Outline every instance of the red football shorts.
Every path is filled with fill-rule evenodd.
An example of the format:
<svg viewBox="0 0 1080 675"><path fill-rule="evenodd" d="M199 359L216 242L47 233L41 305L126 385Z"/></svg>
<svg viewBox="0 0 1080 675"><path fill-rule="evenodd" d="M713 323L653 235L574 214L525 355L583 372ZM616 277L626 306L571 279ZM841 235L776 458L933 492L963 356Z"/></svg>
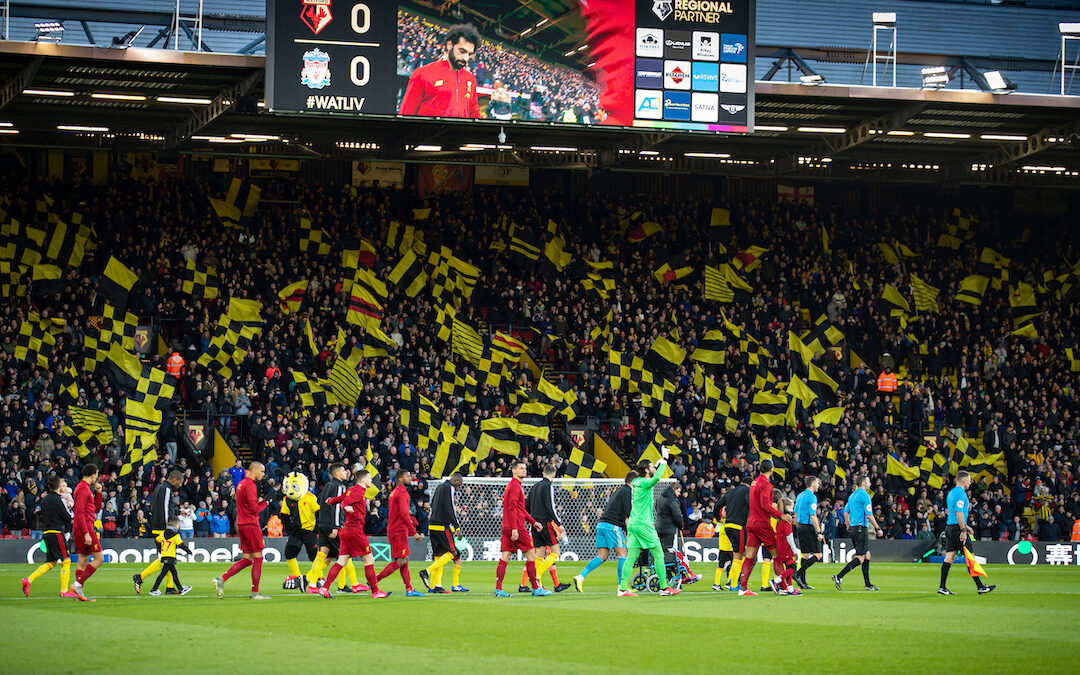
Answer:
<svg viewBox="0 0 1080 675"><path fill-rule="evenodd" d="M404 558L408 558L410 551L408 541L408 537L404 535L388 535L391 553L391 559Z"/></svg>
<svg viewBox="0 0 1080 675"><path fill-rule="evenodd" d="M763 547L771 550L776 548L776 535L773 529L766 523L762 524L754 523L755 524L748 523L746 529L746 546L759 548Z"/></svg>
<svg viewBox="0 0 1080 675"><path fill-rule="evenodd" d="M525 552L534 548L533 542L530 530L526 527L518 530L518 537L516 541L511 539L512 530L508 529L503 529L501 535L501 552L511 552L520 551Z"/></svg>
<svg viewBox="0 0 1080 675"><path fill-rule="evenodd" d="M347 555L350 557L365 556L371 553L369 542L367 536L359 528L342 528L339 532L339 555Z"/></svg>
<svg viewBox="0 0 1080 675"><path fill-rule="evenodd" d="M88 546L85 542L84 533L74 534L72 538L75 544L76 553L80 555L89 555L102 552L102 548L96 531L89 531L91 542Z"/></svg>
<svg viewBox="0 0 1080 675"><path fill-rule="evenodd" d="M237 526L240 541L240 548L243 553L261 553L264 548L264 543L261 528L257 525L246 524Z"/></svg>

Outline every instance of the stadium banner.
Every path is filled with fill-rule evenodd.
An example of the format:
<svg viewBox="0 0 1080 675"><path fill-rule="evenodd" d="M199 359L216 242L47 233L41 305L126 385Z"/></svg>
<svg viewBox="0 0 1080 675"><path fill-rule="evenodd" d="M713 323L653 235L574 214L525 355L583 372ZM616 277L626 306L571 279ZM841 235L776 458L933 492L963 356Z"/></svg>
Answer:
<svg viewBox="0 0 1080 675"><path fill-rule="evenodd" d="M250 158L248 161L248 172L250 177L282 177L299 171L301 162L297 159L261 158Z"/></svg>
<svg viewBox="0 0 1080 675"><path fill-rule="evenodd" d="M529 186L529 168L523 167L477 165L475 169L475 185L508 186Z"/></svg>
<svg viewBox="0 0 1080 675"><path fill-rule="evenodd" d="M1024 542L976 541L970 543L972 552L981 564L1080 566L1080 542ZM936 540L872 540L870 549L876 562L913 562L920 559L938 544ZM181 551L178 556L180 562L214 562L227 563L240 555L239 538L204 538L198 537L187 541L195 554L189 557ZM152 539L103 539L102 544L107 562L125 562L147 564L157 558L157 550ZM40 540L24 539L0 540L0 564L45 562L45 554L40 549ZM716 538L704 539L688 538L682 541L682 550L690 565L716 563L719 552ZM489 540L465 538L460 550L463 561L496 561L500 556L500 539ZM587 561L595 555L595 540L592 536L570 535L568 544L561 547L561 561ZM846 563L855 556L849 539L836 539L825 547L826 562ZM282 562L286 538L265 538L264 558L268 563ZM376 561L389 562L390 550L387 537L371 536L369 540ZM410 561L420 561L432 559L427 537L418 542L410 541ZM514 559L523 559L519 552Z"/></svg>
<svg viewBox="0 0 1080 675"><path fill-rule="evenodd" d="M672 130L711 133L751 133L754 114L755 0L596 0L575 4L555 21L524 11L519 0L488 0L478 4L462 0L457 19L418 6L365 0L267 0L266 105L269 112L476 119L504 125L518 122ZM471 15L507 17L497 28L468 20Z"/></svg>
<svg viewBox="0 0 1080 675"><path fill-rule="evenodd" d="M352 162L352 186L357 187L391 187L397 189L403 189L405 184L405 176L406 164L402 162L356 160Z"/></svg>
<svg viewBox="0 0 1080 675"><path fill-rule="evenodd" d="M459 192L467 192L471 190L474 182L474 166L447 164L424 164L419 166L418 171L417 189L420 197L424 198L432 194Z"/></svg>

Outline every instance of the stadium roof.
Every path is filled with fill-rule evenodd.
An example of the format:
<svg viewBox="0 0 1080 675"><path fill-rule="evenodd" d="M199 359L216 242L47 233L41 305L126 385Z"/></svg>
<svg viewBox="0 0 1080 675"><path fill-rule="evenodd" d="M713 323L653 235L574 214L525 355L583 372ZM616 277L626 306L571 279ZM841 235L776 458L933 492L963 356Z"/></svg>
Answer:
<svg viewBox="0 0 1080 675"><path fill-rule="evenodd" d="M460 161L559 167L805 177L819 179L863 179L1080 185L1080 157L1074 149L1080 128L1080 97L1014 93L1003 95L968 90L933 90L834 85L809 86L778 82L757 82L756 133L746 137L646 133L579 126L520 124L506 126L507 144L500 148L493 123L404 120L346 117L330 118L272 116L261 107L264 57L137 48L118 49L22 42L0 42L0 124L2 142L21 146L178 150L194 153L260 152L303 157L373 157L414 161ZM437 152L416 152L417 145L440 146Z"/></svg>

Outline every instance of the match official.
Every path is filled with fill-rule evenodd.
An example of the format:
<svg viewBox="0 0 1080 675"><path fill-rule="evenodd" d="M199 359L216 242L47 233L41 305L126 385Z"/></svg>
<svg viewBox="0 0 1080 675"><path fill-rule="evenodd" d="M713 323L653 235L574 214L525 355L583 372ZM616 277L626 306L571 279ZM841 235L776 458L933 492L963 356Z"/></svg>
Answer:
<svg viewBox="0 0 1080 675"><path fill-rule="evenodd" d="M853 545L855 556L838 574L832 577L837 590L842 590L842 578L856 567L861 565L866 591L876 591L880 589L870 583L869 570L871 556L868 547L869 534L868 523L873 526L877 536L881 537L883 533L874 516L871 499L867 491L871 483L868 475L859 475L856 481L857 488L850 496L844 508L844 517Z"/></svg>

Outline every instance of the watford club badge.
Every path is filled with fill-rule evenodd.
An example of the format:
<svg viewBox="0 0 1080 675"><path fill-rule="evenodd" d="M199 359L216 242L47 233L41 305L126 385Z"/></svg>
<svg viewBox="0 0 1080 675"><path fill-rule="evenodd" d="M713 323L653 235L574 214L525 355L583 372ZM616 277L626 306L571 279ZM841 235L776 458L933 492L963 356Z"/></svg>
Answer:
<svg viewBox="0 0 1080 675"><path fill-rule="evenodd" d="M312 31L316 35L332 21L331 4L331 0L302 0L303 4L301 12L301 19Z"/></svg>

